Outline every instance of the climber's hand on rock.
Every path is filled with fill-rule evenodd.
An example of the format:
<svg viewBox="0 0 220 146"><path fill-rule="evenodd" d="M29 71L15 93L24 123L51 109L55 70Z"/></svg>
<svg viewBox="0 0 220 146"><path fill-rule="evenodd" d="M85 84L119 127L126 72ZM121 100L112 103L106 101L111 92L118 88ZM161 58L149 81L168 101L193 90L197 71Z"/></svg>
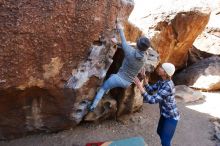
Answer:
<svg viewBox="0 0 220 146"><path fill-rule="evenodd" d="M123 27L121 23L117 23L116 25L116 29L123 29Z"/></svg>

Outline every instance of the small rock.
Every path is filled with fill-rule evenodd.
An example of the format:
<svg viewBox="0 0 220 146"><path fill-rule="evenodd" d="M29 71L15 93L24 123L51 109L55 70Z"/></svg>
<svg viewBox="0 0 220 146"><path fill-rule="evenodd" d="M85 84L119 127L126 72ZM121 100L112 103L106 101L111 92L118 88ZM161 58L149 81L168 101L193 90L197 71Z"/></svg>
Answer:
<svg viewBox="0 0 220 146"><path fill-rule="evenodd" d="M176 97L178 102L182 101L186 103L197 101L201 99L204 99L204 95L201 95L203 94L199 91L192 89L187 86L183 85L177 85L179 86L175 86L176 90L176 94L175 99Z"/></svg>

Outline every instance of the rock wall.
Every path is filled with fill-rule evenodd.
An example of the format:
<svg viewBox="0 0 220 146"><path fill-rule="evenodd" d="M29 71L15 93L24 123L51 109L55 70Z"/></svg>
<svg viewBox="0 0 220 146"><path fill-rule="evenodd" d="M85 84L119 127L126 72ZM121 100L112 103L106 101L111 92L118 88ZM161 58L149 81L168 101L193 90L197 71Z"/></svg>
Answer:
<svg viewBox="0 0 220 146"><path fill-rule="evenodd" d="M112 30L115 26L115 21L117 16L127 18L133 7L133 3L119 0L108 1L92 0L70 0L58 1L60 0L39 1L35 0L30 2L28 1L14 1L1 1L0 4L1 17L0 26L0 53L0 69L1 67L0 78L1 81L0 88L5 89L11 87L15 87L23 90L23 89L34 86L42 88L55 87L53 86L63 87L63 83L71 76L72 69L76 69L81 62L87 59L90 49L91 44L102 39L103 41L112 34Z"/></svg>
<svg viewBox="0 0 220 146"><path fill-rule="evenodd" d="M129 0L101 0L50 0L46 1L42 0L24 1L26 0L16 1L10 0L8 1L0 1L0 97L0 139L9 139L36 132L42 131L51 132L76 126L83 118L79 116L80 107L84 106L86 101L81 101L84 99L92 99L95 93L97 88L101 83L112 61L116 49L109 40L111 36L115 35L114 29L117 16L123 21L127 19L133 8L134 3ZM79 82L74 80L80 78Z"/></svg>

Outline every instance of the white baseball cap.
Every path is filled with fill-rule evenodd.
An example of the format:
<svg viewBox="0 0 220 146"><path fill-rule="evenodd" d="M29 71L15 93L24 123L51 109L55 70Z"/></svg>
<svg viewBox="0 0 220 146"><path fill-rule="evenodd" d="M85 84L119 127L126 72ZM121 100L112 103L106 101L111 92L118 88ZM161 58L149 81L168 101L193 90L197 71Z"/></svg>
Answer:
<svg viewBox="0 0 220 146"><path fill-rule="evenodd" d="M164 70L170 77L174 74L175 70L175 66L171 63L164 63L163 62L162 67Z"/></svg>

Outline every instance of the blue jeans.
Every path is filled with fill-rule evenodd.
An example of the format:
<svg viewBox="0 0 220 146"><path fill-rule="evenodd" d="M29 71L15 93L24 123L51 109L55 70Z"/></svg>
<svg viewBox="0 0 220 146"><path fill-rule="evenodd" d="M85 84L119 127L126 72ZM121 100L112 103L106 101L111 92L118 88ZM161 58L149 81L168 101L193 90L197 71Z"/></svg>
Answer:
<svg viewBox="0 0 220 146"><path fill-rule="evenodd" d="M174 119L169 118L165 118L165 117L161 115L158 125L157 130L157 132L160 137L162 146L171 146L171 141L173 136L175 132L175 131L178 121Z"/></svg>
<svg viewBox="0 0 220 146"><path fill-rule="evenodd" d="M96 95L92 104L90 108L91 109L97 108L96 107L101 99L102 99L103 95L109 90L113 88L119 87L126 88L130 86L131 84L132 83L123 79L119 76L116 74L114 74L110 76L111 77L107 79L101 87Z"/></svg>

